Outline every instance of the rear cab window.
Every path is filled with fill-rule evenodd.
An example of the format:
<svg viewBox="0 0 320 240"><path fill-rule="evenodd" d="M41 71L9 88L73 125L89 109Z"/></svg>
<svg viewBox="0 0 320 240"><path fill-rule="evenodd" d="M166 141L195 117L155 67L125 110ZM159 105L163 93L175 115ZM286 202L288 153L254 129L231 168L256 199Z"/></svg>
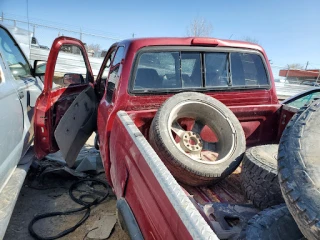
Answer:
<svg viewBox="0 0 320 240"><path fill-rule="evenodd" d="M263 56L259 52L250 50L242 50L236 51L233 49L218 49L213 51L202 48L196 51L186 47L181 50L172 50L150 47L142 50L138 53L135 61L133 74L131 80L131 93L165 92L178 92L182 90L195 89L199 91L226 89L246 89L255 88L270 89L269 78Z"/></svg>

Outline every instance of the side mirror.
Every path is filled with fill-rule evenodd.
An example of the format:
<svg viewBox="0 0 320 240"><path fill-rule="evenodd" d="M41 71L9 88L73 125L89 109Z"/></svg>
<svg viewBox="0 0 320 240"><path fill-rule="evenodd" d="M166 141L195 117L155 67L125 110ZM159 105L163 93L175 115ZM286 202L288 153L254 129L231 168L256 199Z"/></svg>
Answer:
<svg viewBox="0 0 320 240"><path fill-rule="evenodd" d="M44 76L46 68L46 63L48 62L41 60L35 60L34 62L33 71L33 75L36 76Z"/></svg>
<svg viewBox="0 0 320 240"><path fill-rule="evenodd" d="M76 84L81 84L85 83L83 76L80 74L70 73L66 73L68 74L65 74L63 78L63 82L65 85Z"/></svg>

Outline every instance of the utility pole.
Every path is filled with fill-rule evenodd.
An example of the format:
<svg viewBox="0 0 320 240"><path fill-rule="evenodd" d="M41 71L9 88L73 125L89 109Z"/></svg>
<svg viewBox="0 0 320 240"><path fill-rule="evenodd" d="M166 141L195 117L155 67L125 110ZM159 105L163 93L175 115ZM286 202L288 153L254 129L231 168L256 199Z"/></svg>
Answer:
<svg viewBox="0 0 320 240"><path fill-rule="evenodd" d="M82 28L80 28L80 39L82 42Z"/></svg>
<svg viewBox="0 0 320 240"><path fill-rule="evenodd" d="M4 13L2 11L1 19L3 23L4 20Z"/></svg>
<svg viewBox="0 0 320 240"><path fill-rule="evenodd" d="M35 37L35 25L33 25L33 37Z"/></svg>
<svg viewBox="0 0 320 240"><path fill-rule="evenodd" d="M305 70L307 70L307 69L309 62L308 60L306 64Z"/></svg>
<svg viewBox="0 0 320 240"><path fill-rule="evenodd" d="M135 36L135 33L132 33L132 38L136 37Z"/></svg>

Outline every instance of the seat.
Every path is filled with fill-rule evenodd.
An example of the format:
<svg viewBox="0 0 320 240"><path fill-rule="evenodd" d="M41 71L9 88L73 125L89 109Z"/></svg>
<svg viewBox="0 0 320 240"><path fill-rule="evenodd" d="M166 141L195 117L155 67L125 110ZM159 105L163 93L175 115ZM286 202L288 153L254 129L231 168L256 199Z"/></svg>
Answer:
<svg viewBox="0 0 320 240"><path fill-rule="evenodd" d="M159 76L156 70L155 69L145 68L139 68L137 71L135 82L135 88L156 88L154 89L162 88L162 81Z"/></svg>

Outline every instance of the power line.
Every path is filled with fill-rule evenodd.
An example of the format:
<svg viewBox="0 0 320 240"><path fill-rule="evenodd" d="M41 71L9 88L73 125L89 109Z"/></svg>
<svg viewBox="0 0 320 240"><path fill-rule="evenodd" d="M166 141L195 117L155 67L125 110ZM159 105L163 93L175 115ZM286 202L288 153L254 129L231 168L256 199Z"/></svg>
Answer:
<svg viewBox="0 0 320 240"><path fill-rule="evenodd" d="M29 19L27 16L27 21L8 18L4 17L4 16L3 12L2 15L1 20L13 21L14 23L18 22L19 23L23 23L28 25L28 32L29 30L29 25L33 25L33 26L51 29L73 33L75 33L89 36L98 37L106 39L118 41L123 39L121 38L105 36L104 35L91 33L87 31L82 31L82 29L80 26L79 29L80 31L69 29L67 28L50 25L47 25L29 21ZM97 29L96 31L98 31Z"/></svg>
<svg viewBox="0 0 320 240"><path fill-rule="evenodd" d="M119 36L119 38L125 37L129 37L121 34L117 34L110 32L103 31L95 29L89 28L85 28L75 25L65 23L61 23L53 21L50 21L42 19L32 17L28 19L36 23L39 22L41 22L41 24L51 25L51 26L64 28L66 27L74 29L75 28L79 29L82 28L82 30L92 31L102 33L109 35L114 35ZM6 16L9 17L14 18L17 20L24 21L22 20L26 19L26 16L9 13L5 13ZM2 14L4 15L3 12Z"/></svg>

